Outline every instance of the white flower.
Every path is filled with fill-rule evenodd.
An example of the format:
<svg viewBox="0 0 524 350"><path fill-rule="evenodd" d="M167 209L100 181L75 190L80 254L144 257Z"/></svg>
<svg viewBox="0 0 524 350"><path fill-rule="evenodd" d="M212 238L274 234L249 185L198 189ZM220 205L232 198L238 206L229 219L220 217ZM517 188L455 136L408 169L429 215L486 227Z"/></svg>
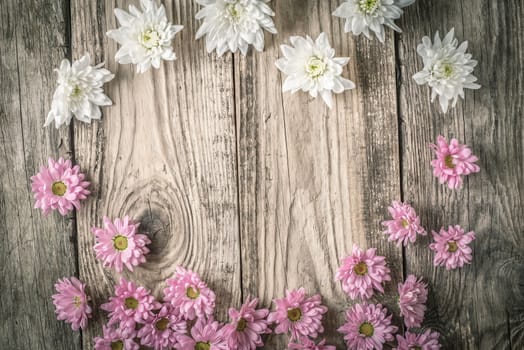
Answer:
<svg viewBox="0 0 524 350"><path fill-rule="evenodd" d="M79 120L83 122L90 123L92 119L100 119L101 113L99 106L107 106L113 103L104 93L102 86L105 83L113 79L114 75L106 69L100 68L103 64L95 66L90 65L90 56L87 54L80 59L72 64L66 59L62 60L60 68L55 70L58 74L58 85L54 93L51 109L47 116L44 126L48 126L54 119L56 128L64 124L69 125L73 115Z"/></svg>
<svg viewBox="0 0 524 350"><path fill-rule="evenodd" d="M284 57L277 60L276 65L281 71L288 75L283 85L283 92L290 91L294 93L299 90L308 91L311 96L315 98L319 94L330 109L333 104L331 92L337 93L341 93L346 90L355 88L355 84L351 81L340 76L342 75L343 68L349 61L349 57L335 57L335 51L329 44L326 33L321 33L315 41L308 37L294 36L290 38L291 43L293 47L286 45L280 45Z"/></svg>
<svg viewBox="0 0 524 350"><path fill-rule="evenodd" d="M162 59L167 60L175 60L176 56L172 49L171 42L177 33L184 28L180 25L172 25L167 18L165 8L163 5L158 6L154 0L141 0L140 2L143 12L141 12L134 6L129 4L129 13L121 9L115 8L114 13L122 27L107 32L108 36L118 42L121 46L115 56L115 60L121 64L127 64L131 63L137 65L137 69L138 73L142 73L148 70L152 66L158 69Z"/></svg>
<svg viewBox="0 0 524 350"><path fill-rule="evenodd" d="M264 29L273 34L278 33L271 17L274 13L267 4L268 0L196 0L200 5L204 6L196 15L196 19L204 19L203 23L196 34L196 40L206 35L206 46L209 54L215 49L219 57L229 50L235 53L238 48L245 57L247 53L249 45L253 45L258 52L264 49Z"/></svg>
<svg viewBox="0 0 524 350"><path fill-rule="evenodd" d="M360 35L362 32L368 39L372 39L370 31L374 32L380 42L384 42L385 38L384 25L388 26L396 31L401 32L401 29L393 21L400 18L403 12L402 8L413 4L416 0L346 0L341 6L336 9L332 15L346 19L345 26L345 33L351 32L355 35Z"/></svg>
<svg viewBox="0 0 524 350"><path fill-rule="evenodd" d="M482 86L474 82L478 79L471 74L478 62L471 59L472 55L465 53L468 45L467 40L458 47L458 41L454 36L454 28L441 40L438 31L435 35L433 44L428 36L422 38L422 43L417 46L417 52L423 59L424 66L423 70L415 74L412 78L420 85L427 83L432 89L431 101L433 102L438 94L441 107L444 113L448 110L449 100L453 100L452 107L455 107L459 96L464 99L464 88L478 89Z"/></svg>

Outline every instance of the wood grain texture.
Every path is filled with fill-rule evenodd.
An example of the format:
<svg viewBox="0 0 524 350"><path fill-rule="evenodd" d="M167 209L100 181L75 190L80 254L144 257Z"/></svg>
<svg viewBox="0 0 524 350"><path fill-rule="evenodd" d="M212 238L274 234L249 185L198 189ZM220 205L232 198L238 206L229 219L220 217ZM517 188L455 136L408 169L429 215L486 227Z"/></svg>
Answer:
<svg viewBox="0 0 524 350"><path fill-rule="evenodd" d="M429 319L424 323L442 332L443 349L524 349L523 304L524 299L523 188L522 89L524 76L520 67L524 54L522 36L524 29L521 19L524 14L523 3L517 0L499 1L469 1L429 2L419 1L407 10L400 26L405 30L399 43L400 61L402 69L401 95L402 141L402 165L404 197L415 205L428 228L436 230L450 224L458 224L477 233L477 238L473 245L474 259L471 266L451 272L432 266L433 253L427 249L427 239L406 251L407 272L425 276L431 283ZM457 108L446 114L440 112L438 105L429 103L430 89L426 86L417 86L410 77L423 66L416 52L416 46L424 35L431 35L438 30L443 34L453 27L459 40L469 40L469 52L480 62L474 73L483 87L475 92L467 91L465 100L458 103ZM468 177L462 190L454 191L440 185L432 175L429 164L434 155L428 146L440 134L449 137L455 137L468 144L480 159L481 173Z"/></svg>
<svg viewBox="0 0 524 350"><path fill-rule="evenodd" d="M95 239L90 232L91 225L101 225L102 216L119 217L127 214L140 221L142 230L149 233L152 241L148 262L131 273L124 272L122 276L152 289L156 296L160 296L166 278L171 277L177 265L181 264L202 274L217 294L217 318L225 320L227 305L240 303L240 256L238 218L232 56L227 55L220 59L206 53L203 42L194 40L198 25L193 18L198 6L191 0L166 2L168 17L186 28L174 39L174 49L178 57L177 61L164 63L160 70L153 70L141 75L135 73L133 66L116 64L113 58L118 46L103 35L107 30L117 27L113 12L114 7L127 8L129 1L100 1L96 3L86 0L73 3L73 51L78 57L83 50L96 50L98 62L104 60L108 68L118 77L106 87L107 94L116 102L114 106L105 109L102 122L94 125L75 125L75 143L78 162L90 170L96 193L78 216L80 275L91 287L95 306L99 306L111 295L120 275L103 267L95 258L92 248ZM84 349L92 349L92 338L101 332L101 325L107 318L99 312L84 337Z"/></svg>
<svg viewBox="0 0 524 350"><path fill-rule="evenodd" d="M245 58L236 55L234 60L239 62L236 73L239 157L239 175L243 286L244 295L250 294L259 295L267 306L273 298L284 296L285 290L303 286L311 293L321 293L329 309L324 324L329 342L342 346L342 337L335 332L344 320L344 310L351 304L333 278L342 258L351 252L353 242L363 247L377 247L379 254L385 255L393 272L392 281L385 286L388 292L394 291L402 273L401 250L389 243L381 233L380 223L391 200L400 198L397 119L396 112L394 35L388 31L386 44L343 33L343 20L330 16L340 2L320 0L316 1L287 0L271 2L276 14L275 20L279 35L267 35L265 52L252 52ZM314 38L325 31L338 56L350 56L351 60L344 75L356 83L356 89L337 96L333 110L329 110L320 99L312 99L305 93L281 94L284 76L273 65L280 55L279 44L289 43L289 36L308 34ZM284 349L287 343L286 335L270 336L266 349ZM384 299L387 305L394 305L393 297Z"/></svg>
<svg viewBox="0 0 524 350"><path fill-rule="evenodd" d="M75 244L76 238L74 234L71 215L64 218L56 213L44 218L39 210L33 208L34 203L30 177L38 171L41 165L46 165L48 157L68 156L70 149L69 129L58 132L52 127L44 129L43 124L49 108L56 80L52 67L58 66L62 58L67 57L69 50L67 36L69 19L65 1L44 1L35 2L1 1L0 6L0 129L0 238L0 301L0 349L66 349L78 348L81 336L72 332L68 325L56 320L51 296L54 292L54 282L59 278L77 274Z"/></svg>

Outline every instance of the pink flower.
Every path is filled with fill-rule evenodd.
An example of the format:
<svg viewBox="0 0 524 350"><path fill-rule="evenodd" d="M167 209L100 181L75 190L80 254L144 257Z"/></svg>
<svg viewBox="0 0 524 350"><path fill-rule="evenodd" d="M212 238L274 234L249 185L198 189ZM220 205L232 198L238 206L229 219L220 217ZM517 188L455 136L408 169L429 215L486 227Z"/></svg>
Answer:
<svg viewBox="0 0 524 350"><path fill-rule="evenodd" d="M400 283L398 284L400 312L404 319L404 323L408 328L415 327L420 327L424 318L426 308L425 304L428 296L427 284L413 275L408 275L404 283Z"/></svg>
<svg viewBox="0 0 524 350"><path fill-rule="evenodd" d="M141 344L158 350L171 349L177 345L177 338L181 335L187 333L187 323L181 316L178 310L173 308L170 304L164 304L156 315L149 319L145 324L138 332L138 337L141 338Z"/></svg>
<svg viewBox="0 0 524 350"><path fill-rule="evenodd" d="M85 284L73 276L68 279L67 278L59 279L55 286L57 294L52 295L53 302L55 306L55 311L58 320L63 320L68 323L70 323L73 330L84 329L87 325L88 320L91 316L92 310L88 303L90 299L85 292Z"/></svg>
<svg viewBox="0 0 524 350"><path fill-rule="evenodd" d="M223 336L223 330L218 322L211 320L207 320L204 318L199 318L191 330L190 335L180 335L178 338L178 344L175 349L180 350L229 350L227 343Z"/></svg>
<svg viewBox="0 0 524 350"><path fill-rule="evenodd" d="M440 335L438 332L432 332L431 329L427 329L424 333L420 334L416 334L408 332L405 332L404 336L398 335L396 336L398 343L398 347L392 350L411 350L415 349L428 350L438 350L441 346L438 340Z"/></svg>
<svg viewBox="0 0 524 350"><path fill-rule="evenodd" d="M399 329L395 326L391 325L391 321L392 315L387 316L387 309L380 304L355 304L351 309L346 312L346 323L337 330L344 335L344 338L349 349L368 350L382 350L384 342L394 340L393 334Z"/></svg>
<svg viewBox="0 0 524 350"><path fill-rule="evenodd" d="M290 332L292 341L298 339L302 336L308 336L314 338L318 337L318 333L322 333L324 329L321 323L323 316L327 311L327 308L321 304L321 296L317 294L310 297L306 297L306 293L304 287L297 290L286 291L286 297L274 300L276 307L276 311L269 314L268 321L278 323L274 333L280 334Z"/></svg>
<svg viewBox="0 0 524 350"><path fill-rule="evenodd" d="M420 225L420 220L413 208L408 204L397 201L393 201L392 206L388 208L393 220L385 221L381 223L388 228L383 233L390 235L388 239L390 241L396 241L398 246L402 245L407 246L408 241L412 243L416 241L417 234L423 235L427 234L424 228Z"/></svg>
<svg viewBox="0 0 524 350"><path fill-rule="evenodd" d="M331 345L325 345L325 339L321 340L318 344L315 344L315 342L307 337L301 337L298 343L289 343L288 345L288 349L291 350L336 350L336 347Z"/></svg>
<svg viewBox="0 0 524 350"><path fill-rule="evenodd" d="M435 151L437 158L430 163L434 167L433 175L439 178L439 182L442 184L447 182L450 189L459 189L462 185L462 176L469 175L480 171L480 167L474 163L479 159L473 155L469 147L459 143L457 139L451 139L449 145L444 137L440 135L437 138L437 144L432 144L431 146Z"/></svg>
<svg viewBox="0 0 524 350"><path fill-rule="evenodd" d="M161 305L154 298L150 293L150 291L140 286L136 286L133 282L127 281L121 277L119 284L115 286L115 296L110 297L109 302L101 305L101 309L109 312L109 318L108 326L119 323L124 335L127 336L135 331L136 323L143 323L149 320L152 316L151 310L159 309Z"/></svg>
<svg viewBox="0 0 524 350"><path fill-rule="evenodd" d="M436 252L434 263L435 266L444 266L445 264L447 270L454 269L462 266L466 263L469 264L472 260L472 249L467 245L475 239L475 233L472 231L464 234L464 229L457 225L453 226L449 226L446 232L442 227L439 234L434 231L432 233L435 242L430 244L430 249Z"/></svg>
<svg viewBox="0 0 524 350"><path fill-rule="evenodd" d="M167 280L168 287L164 289L164 300L171 303L174 307L180 309L181 313L186 320L193 320L198 317L209 317L213 315L215 304L215 294L200 278L198 274L190 270L185 269L182 267L178 266L174 277Z"/></svg>
<svg viewBox="0 0 524 350"><path fill-rule="evenodd" d="M97 242L94 246L96 257L103 262L104 267L114 267L118 272L122 272L124 264L132 272L134 267L146 261L145 255L150 252L146 245L152 243L147 235L136 233L139 223L132 222L127 215L123 219L115 218L114 223L107 217L103 217L104 228L93 227L92 232L96 235Z"/></svg>
<svg viewBox="0 0 524 350"><path fill-rule="evenodd" d="M353 300L359 297L364 300L369 299L374 294L374 290L384 293L382 283L391 280L390 273L390 269L386 266L385 257L376 255L376 248L371 248L364 252L355 243L353 246L353 254L343 259L342 264L336 274L336 280L342 281L342 287L346 294Z"/></svg>
<svg viewBox="0 0 524 350"><path fill-rule="evenodd" d="M227 339L230 350L254 350L258 347L262 347L264 344L261 338L261 334L270 333L270 331L268 327L269 323L266 319L269 313L269 309L256 309L259 300L256 298L252 299L248 299L241 307L239 311L233 308L229 308L229 315L231 319L231 323L224 326L224 330L225 338Z"/></svg>
<svg viewBox="0 0 524 350"><path fill-rule="evenodd" d="M65 216L75 208L80 209L80 201L84 200L91 193L87 189L90 183L84 180L85 175L81 173L78 165L72 166L71 161L60 158L56 161L49 157L48 162L48 167L42 166L39 173L31 177L32 183L32 190L36 201L35 208L40 208L45 216L51 212L49 211L58 209L61 215Z"/></svg>
<svg viewBox="0 0 524 350"><path fill-rule="evenodd" d="M103 337L97 337L94 339L95 343L95 350L113 350L117 349L134 350L139 350L140 346L134 341L135 333L133 332L126 336L122 333L121 329L108 326L103 326Z"/></svg>

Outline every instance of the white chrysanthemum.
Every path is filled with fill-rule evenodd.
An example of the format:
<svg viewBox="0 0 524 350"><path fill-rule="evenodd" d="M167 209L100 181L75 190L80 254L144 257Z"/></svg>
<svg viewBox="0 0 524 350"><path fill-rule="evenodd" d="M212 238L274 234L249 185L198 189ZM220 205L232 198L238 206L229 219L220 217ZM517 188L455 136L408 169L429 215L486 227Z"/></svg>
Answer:
<svg viewBox="0 0 524 350"><path fill-rule="evenodd" d="M360 35L362 32L368 39L372 39L370 31L374 32L380 42L385 42L385 36L384 25L388 26L396 31L401 32L401 29L393 21L400 18L403 12L402 8L413 4L416 0L346 0L341 6L336 9L332 15L346 19L344 31L347 33L351 32L355 35Z"/></svg>
<svg viewBox="0 0 524 350"><path fill-rule="evenodd" d="M334 57L335 51L329 44L326 33L321 33L315 41L308 37L294 36L290 38L291 43L293 47L286 45L281 45L281 49L284 56L276 61L276 67L288 76L283 85L283 92L290 91L294 93L299 90L308 91L311 96L316 98L319 93L330 109L333 105L332 96L332 92L337 93L341 93L346 90L355 88L355 84L351 81L341 76L344 67L349 61L349 57Z"/></svg>
<svg viewBox="0 0 524 350"><path fill-rule="evenodd" d="M121 46L115 56L115 60L121 64L135 64L139 73L145 72L152 66L158 69L162 59L167 60L175 60L176 56L172 48L171 43L176 34L184 28L180 25L172 25L167 18L165 8L163 5L158 6L154 0L141 0L140 2L143 12L140 12L134 5L129 5L129 13L121 9L115 9L114 12L121 27L107 32L108 36L118 42Z"/></svg>
<svg viewBox="0 0 524 350"><path fill-rule="evenodd" d="M54 119L56 128L64 124L69 125L73 115L79 120L83 122L90 123L92 119L100 119L101 115L101 111L99 106L107 106L113 103L105 94L102 88L103 84L113 79L114 75L108 70L101 67L103 63L96 66L90 66L90 56L87 54L80 59L76 61L71 65L68 59L62 60L60 68L55 70L58 74L58 85L54 93L51 109L47 116L44 126L48 126Z"/></svg>
<svg viewBox="0 0 524 350"><path fill-rule="evenodd" d="M203 23L196 34L196 40L206 35L206 46L209 54L215 49L219 57L227 51L236 52L238 48L245 57L247 53L249 45L253 45L258 52L264 50L264 29L273 34L278 33L271 17L275 14L266 3L270 0L196 0L200 5L204 6L196 15L196 19L204 19Z"/></svg>
<svg viewBox="0 0 524 350"><path fill-rule="evenodd" d="M417 48L417 52L423 59L424 66L423 70L415 74L412 78L420 85L427 83L432 89L431 101L433 102L438 94L441 107L444 113L448 110L449 100L453 100L452 107L455 107L459 96L464 99L464 89L478 89L482 86L474 82L478 80L472 73L478 61L471 59L472 54L466 54L466 50L468 45L467 40L458 47L458 41L454 36L454 29L452 29L441 41L438 31L435 35L433 44L428 36L423 37L422 42Z"/></svg>

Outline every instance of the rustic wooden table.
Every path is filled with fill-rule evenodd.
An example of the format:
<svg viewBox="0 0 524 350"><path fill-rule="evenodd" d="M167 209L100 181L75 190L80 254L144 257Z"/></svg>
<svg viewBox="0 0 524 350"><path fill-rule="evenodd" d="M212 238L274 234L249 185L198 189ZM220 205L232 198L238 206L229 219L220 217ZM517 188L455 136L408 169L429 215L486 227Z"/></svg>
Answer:
<svg viewBox="0 0 524 350"><path fill-rule="evenodd" d="M116 26L113 8L128 6L123 0L1 0L0 5L0 102L0 217L0 349L93 349L92 338L100 333L106 315L97 311L87 331L74 333L66 324L56 321L50 297L58 277L76 275L87 283L95 306L109 297L120 275L102 267L94 256L92 226L100 225L103 214L113 217L129 214L140 221L153 240L147 264L124 276L152 288L158 294L178 263L200 272L218 294L219 319L225 320L227 305L239 305L248 294L260 295L265 305L288 289L301 286L322 294L330 310L325 324L328 339L343 349L341 336L336 333L349 302L333 279L341 257L350 252L352 243L375 247L388 258L394 280L386 285L388 294L395 293L397 282L410 272L424 277L431 286L426 324L442 333L443 349L524 349L524 182L523 119L524 3L520 0L420 0L408 8L399 24L405 32L396 36L388 29L385 44L343 33L343 21L330 15L341 1L335 0L273 0L278 35L266 37L266 52L218 56L206 53L203 41L195 41L197 4L192 0L165 0L168 16L185 27L173 44L179 59L138 76L132 66L117 65L113 58L118 46L104 34ZM357 89L337 96L333 110L301 93L294 95L281 93L282 77L273 64L280 54L278 46L294 34L316 35L325 30L339 55L352 57L345 75L356 82ZM459 39L468 39L473 56L480 61L475 73L484 88L471 92L448 114L441 113L437 103L430 103L430 88L417 86L411 77L422 65L415 48L423 36L454 27ZM42 128L56 82L54 69L64 57L78 58L86 52L117 75L105 88L115 105L103 110L103 120L89 125L76 123L67 129ZM380 233L388 204L396 198L409 201L417 208L428 230L455 223L476 231L473 262L470 266L451 272L433 266L428 237L405 249L399 249ZM29 179L49 157L67 156L79 163L92 182L93 193L79 212L64 218L55 213L45 218L34 208ZM480 159L481 173L469 177L461 191L450 191L433 177L429 163L434 155L428 146L439 134L453 136L470 145ZM270 336L265 349L285 349L284 336ZM394 296L377 299L396 309Z"/></svg>

